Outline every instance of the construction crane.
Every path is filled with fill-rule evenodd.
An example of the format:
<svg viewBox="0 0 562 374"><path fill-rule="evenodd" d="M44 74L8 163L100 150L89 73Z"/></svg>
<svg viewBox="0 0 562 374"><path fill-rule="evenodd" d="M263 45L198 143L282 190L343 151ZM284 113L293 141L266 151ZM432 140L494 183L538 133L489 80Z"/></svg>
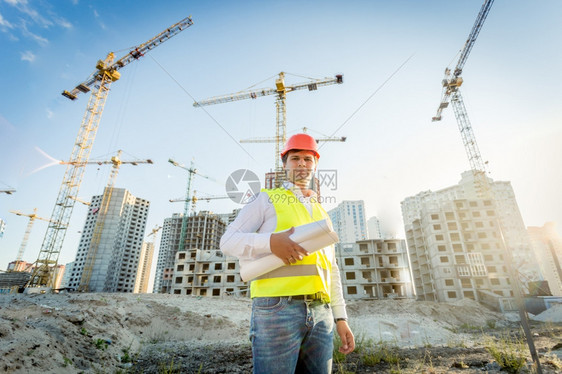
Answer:
<svg viewBox="0 0 562 374"><path fill-rule="evenodd" d="M263 96L276 95L276 119L275 148L275 182L279 186L285 176L279 162L279 155L286 141L286 94L293 91L305 89L312 91L317 90L318 87L343 83L343 75L339 74L333 78L317 79L302 83L286 86L284 80L285 76L285 72L280 72L278 77L275 82L275 88L269 88L243 91L232 94L219 96L196 102L192 105L198 107L247 99L255 99Z"/></svg>
<svg viewBox="0 0 562 374"><path fill-rule="evenodd" d="M153 164L152 160L148 159L146 160L122 161L120 158L122 152L120 149L115 157L114 155L109 161L99 161L85 162L88 163L95 163L100 165L105 164L112 164L112 168L110 174L108 182L103 194L99 209L98 208L96 221L89 247L84 264L82 275L78 289L80 291L85 292L89 291L89 285L93 269L96 256L110 203L115 182L119 169L122 164L128 164L137 165L142 163L145 164Z"/></svg>
<svg viewBox="0 0 562 374"><path fill-rule="evenodd" d="M476 194L482 198L489 197L490 191L486 174L486 164L483 160L479 150L462 96L459 89L463 82L461 75L465 64L478 35L489 12L494 0L485 0L482 6L476 20L460 54L457 64L453 71L446 67L445 74L442 84L443 88L441 101L436 114L431 121L440 121L442 117L442 112L451 102L453 109L472 171L474 175Z"/></svg>
<svg viewBox="0 0 562 374"><path fill-rule="evenodd" d="M257 138L253 138L240 140L240 143L269 143L274 142L277 140L275 138L259 137L255 137ZM340 137L331 137L325 136L323 137L315 137L315 139L317 143L322 142L345 142L347 138L347 137L344 136ZM307 127L303 127L302 129L303 133L308 133L308 129Z"/></svg>
<svg viewBox="0 0 562 374"><path fill-rule="evenodd" d="M184 211L182 219L182 224L178 251L183 251L185 247L185 242L187 231L188 217L190 201L195 202L191 197L191 190L192 180L194 175L198 175L209 180L213 180L212 178L201 174L195 169L193 160L191 164L189 168L184 165L177 162L172 159L167 160L173 165L181 168L188 171L188 178L185 197Z"/></svg>
<svg viewBox="0 0 562 374"><path fill-rule="evenodd" d="M151 241L151 242L153 245L156 239L156 235L159 230L162 229L162 226L156 225L155 226L147 236L147 238L151 236L152 236Z"/></svg>
<svg viewBox="0 0 562 374"><path fill-rule="evenodd" d="M348 137L343 136L339 137L334 137L324 136L324 137L317 138L319 137L315 137L315 139L317 143L322 142L345 142L347 138ZM307 127L303 127L302 129L303 133L308 133L308 129Z"/></svg>
<svg viewBox="0 0 562 374"><path fill-rule="evenodd" d="M25 232L24 236L22 241L15 261L15 265L12 271L19 271L20 265L22 261L23 255L27 246L30 234L33 226L36 219L48 222L54 222L50 219L41 217L37 215L37 208L34 208L32 214L26 214L22 212L10 210L10 212L19 216L24 216L29 218L29 220Z"/></svg>
<svg viewBox="0 0 562 374"><path fill-rule="evenodd" d="M17 191L14 189L2 189L1 191L0 189L0 193L12 194L13 193Z"/></svg>
<svg viewBox="0 0 562 374"><path fill-rule="evenodd" d="M455 115L474 178L475 191L478 197L492 200L497 207L495 195L488 181L486 170L487 162L483 162L462 97L459 89L463 82L461 75L467 59L492 5L494 0L485 0L469 35L462 49L456 66L452 72L447 67L442 82L443 89L441 101L436 114L431 121L440 121L443 110L448 107L450 101ZM496 225L499 231L500 241L505 253L505 259L513 286L514 297L518 306L522 327L524 331L531 356L536 366L537 374L542 374L542 370L538 356L531 333L520 286L520 282L517 272L512 263L512 254L505 242L503 225L500 219L496 216Z"/></svg>
<svg viewBox="0 0 562 374"><path fill-rule="evenodd" d="M87 206L91 205L91 203L83 200L79 198L74 196L70 196L70 198Z"/></svg>
<svg viewBox="0 0 562 374"><path fill-rule="evenodd" d="M240 140L240 143L272 143L276 141L276 139L274 138L258 137L257 138L253 138ZM329 137L325 136L323 137L315 137L315 139L317 143L322 142L345 142L347 138L348 137L341 136L343 137ZM303 133L307 133L308 129L307 127L303 127L302 129Z"/></svg>
<svg viewBox="0 0 562 374"><path fill-rule="evenodd" d="M89 158L111 83L120 78L119 70L133 61L137 60L149 51L192 25L191 17L187 17L163 31L148 41L134 48L119 60L114 61L114 53L110 52L104 60L99 60L96 65L96 69L89 78L70 91L63 91L62 95L72 100L76 100L78 95L92 90L82 122L58 194L51 217L54 222L49 225L36 262L35 270L26 287L53 286L52 271L57 264L75 202L71 197L77 197L84 172L84 167Z"/></svg>
<svg viewBox="0 0 562 374"><path fill-rule="evenodd" d="M196 204L198 200L203 200L207 201L219 199L228 199L231 197L227 196L213 196L197 197L196 195L197 191L195 190L194 189L193 194L193 195L191 199L192 212L195 213L196 209ZM168 201L173 202L186 202L186 198L179 198L175 199L171 199Z"/></svg>

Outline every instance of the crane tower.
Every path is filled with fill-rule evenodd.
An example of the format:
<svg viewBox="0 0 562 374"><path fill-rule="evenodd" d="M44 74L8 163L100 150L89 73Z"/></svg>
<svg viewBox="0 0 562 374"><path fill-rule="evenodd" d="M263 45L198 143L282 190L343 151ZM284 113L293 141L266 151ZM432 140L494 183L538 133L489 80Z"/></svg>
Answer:
<svg viewBox="0 0 562 374"><path fill-rule="evenodd" d="M461 75L463 68L492 5L495 0L485 0L469 35L460 53L460 57L454 70L446 69L444 78L442 82L442 98L436 114L431 121L439 121L443 110L448 107L450 101L455 115L474 178L475 190L478 197L491 200L497 206L495 195L488 181L486 174L486 164L482 159L462 97L459 89L463 82ZM543 374L540 362L531 333L522 295L520 280L512 262L512 253L505 243L504 232L502 221L496 216L496 224L499 230L500 242L505 254L506 263L513 286L514 297L518 306L520 319L526 338L528 346L538 374Z"/></svg>
<svg viewBox="0 0 562 374"><path fill-rule="evenodd" d="M115 62L115 54L111 51L104 60L99 60L96 65L96 69L87 80L79 84L70 91L63 91L62 95L75 101L80 93L91 92L84 116L65 172L51 216L53 222L49 224L35 265L35 269L26 287L53 286L52 271L57 264L70 219L83 176L85 164L88 161L110 87L112 82L117 81L120 77L119 70L133 61L137 60L150 50L161 44L193 24L191 17L187 17L173 25L146 42L134 48L124 56Z"/></svg>
<svg viewBox="0 0 562 374"><path fill-rule="evenodd" d="M191 198L191 189L193 177L194 175L198 175L204 178L209 179L213 179L198 172L194 165L193 161L191 162L191 166L187 167L184 165L177 162L172 159L167 160L173 165L182 168L188 172L188 178L185 198L184 211L182 219L182 224L181 229L179 246L178 251L183 251L185 246L185 240L186 238L190 203L191 201L194 207L196 200L196 197Z"/></svg>
<svg viewBox="0 0 562 374"><path fill-rule="evenodd" d="M276 119L275 148L275 164L276 182L278 186L283 179L284 174L279 163L279 155L286 141L286 94L293 91L305 89L312 91L317 90L318 87L323 86L343 83L343 75L339 74L333 78L317 79L302 83L289 86L285 85L285 72L280 72L278 77L275 82L275 88L269 88L244 91L232 94L213 97L202 101L195 102L193 106L198 107L247 99L255 99L263 96L276 95Z"/></svg>
<svg viewBox="0 0 562 374"><path fill-rule="evenodd" d="M48 222L53 222L50 219L41 217L37 215L37 208L34 208L32 214L26 214L22 212L10 210L10 212L15 214L19 216L24 216L29 218L29 219L23 239L19 249L17 255L14 268L14 271L19 271L24 269L20 269L20 264L23 258L23 255L27 246L30 234L35 221L37 219Z"/></svg>
<svg viewBox="0 0 562 374"><path fill-rule="evenodd" d="M462 138L466 153L468 157L472 172L474 176L476 193L480 198L490 197L490 189L486 174L486 164L483 160L479 150L462 96L459 89L463 82L461 75L464 66L489 12L494 0L486 0L483 4L471 31L461 51L457 64L453 71L446 67L445 74L442 84L443 88L441 101L436 114L431 121L440 121L443 110L452 104L453 109Z"/></svg>

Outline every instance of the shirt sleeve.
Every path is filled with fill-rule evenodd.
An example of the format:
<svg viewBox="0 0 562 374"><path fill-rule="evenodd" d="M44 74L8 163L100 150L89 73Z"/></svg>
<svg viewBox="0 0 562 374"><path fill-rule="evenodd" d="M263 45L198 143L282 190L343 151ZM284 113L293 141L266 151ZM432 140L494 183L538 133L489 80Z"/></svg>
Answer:
<svg viewBox="0 0 562 374"><path fill-rule="evenodd" d="M347 318L346 303L343 294L343 287L341 282L341 278L340 274L339 267L336 261L336 251L335 244L332 248L332 256L333 256L331 260L332 264L331 273L331 294L330 296L331 302L330 302L333 314L334 319L341 318ZM331 223L330 217L326 213L325 218Z"/></svg>
<svg viewBox="0 0 562 374"><path fill-rule="evenodd" d="M334 252L334 258L332 259L331 280L331 294L330 296L331 300L331 304L333 315L335 319L340 318L347 318L346 305L345 300L343 294L343 289L340 274L339 267L336 261L335 254L335 249Z"/></svg>
<svg viewBox="0 0 562 374"><path fill-rule="evenodd" d="M223 253L230 256L234 256L241 260L249 260L261 257L266 254L271 254L270 243L270 236L273 231L266 227L264 232L264 222L271 222L271 209L267 193L262 192L257 195L256 199L242 208L234 222L229 225L225 233L221 238L220 244L220 248Z"/></svg>

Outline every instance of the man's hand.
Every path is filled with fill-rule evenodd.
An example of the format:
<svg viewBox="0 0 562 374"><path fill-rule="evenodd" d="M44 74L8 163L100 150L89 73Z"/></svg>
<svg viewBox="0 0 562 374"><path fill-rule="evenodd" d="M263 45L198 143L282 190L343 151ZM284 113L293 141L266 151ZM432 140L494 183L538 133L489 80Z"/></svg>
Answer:
<svg viewBox="0 0 562 374"><path fill-rule="evenodd" d="M337 332L341 340L342 344L343 345L339 348L339 352L347 355L354 350L355 346L354 336L349 326L346 321L338 321L336 327Z"/></svg>
<svg viewBox="0 0 562 374"><path fill-rule="evenodd" d="M310 254L298 244L290 239L289 237L294 231L294 226L290 230L278 233L271 234L270 239L270 244L271 252L282 260L287 265L294 263L298 260L302 260L303 256L307 256Z"/></svg>

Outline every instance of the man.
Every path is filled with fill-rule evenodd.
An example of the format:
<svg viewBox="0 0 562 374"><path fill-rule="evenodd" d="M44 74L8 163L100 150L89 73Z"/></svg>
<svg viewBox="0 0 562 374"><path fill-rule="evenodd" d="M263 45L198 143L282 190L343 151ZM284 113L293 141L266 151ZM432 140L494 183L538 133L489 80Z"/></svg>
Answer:
<svg viewBox="0 0 562 374"><path fill-rule="evenodd" d="M221 239L220 247L225 254L238 257L241 268L264 256L273 254L283 260L284 266L261 276L251 282L252 312L250 334L253 357L254 374L331 373L332 365L334 325L342 343L340 352L347 354L353 351L355 346L353 334L347 323L346 309L339 272L333 246L310 253L289 238L296 226L329 218L310 186L313 179L319 157L316 140L307 134L296 134L288 140L281 154L287 179L282 188L261 191L253 201L244 207Z"/></svg>

